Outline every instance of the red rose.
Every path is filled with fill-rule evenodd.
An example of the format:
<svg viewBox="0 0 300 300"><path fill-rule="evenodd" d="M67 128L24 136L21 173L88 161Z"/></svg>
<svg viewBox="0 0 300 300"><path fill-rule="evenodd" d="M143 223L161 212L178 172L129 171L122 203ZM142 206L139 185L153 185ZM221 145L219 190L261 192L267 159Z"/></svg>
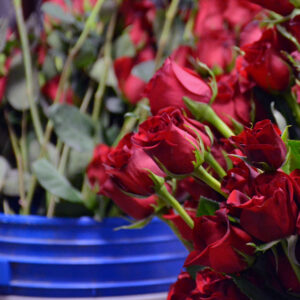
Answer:
<svg viewBox="0 0 300 300"><path fill-rule="evenodd" d="M0 103L1 103L5 94L6 86L7 82L7 78L6 76L2 76L1 78L0 76Z"/></svg>
<svg viewBox="0 0 300 300"><path fill-rule="evenodd" d="M293 11L294 7L289 0L275 0L277 1L271 0L249 0L247 1L252 2L258 4L267 9L272 10L278 13L283 15L287 15L291 13Z"/></svg>
<svg viewBox="0 0 300 300"><path fill-rule="evenodd" d="M131 143L131 138L132 134L127 134L119 143L115 149L111 150L105 163L105 165L107 172L118 186L128 192L139 195L148 196L154 193L154 188L153 183L149 175L149 170L159 176L163 176L165 175L156 164L152 158L141 148Z"/></svg>
<svg viewBox="0 0 300 300"><path fill-rule="evenodd" d="M107 179L101 187L100 194L101 194L109 198L123 211L128 215L136 219L143 219L147 217L153 213L153 205L156 205L157 196L153 195L147 198L137 198L128 196L121 191L118 187L111 179Z"/></svg>
<svg viewBox="0 0 300 300"><path fill-rule="evenodd" d="M247 44L251 44L261 39L263 33L263 29L260 26L260 24L258 20L255 20L249 23L245 26L240 34L240 39L239 43L240 47L241 47Z"/></svg>
<svg viewBox="0 0 300 300"><path fill-rule="evenodd" d="M239 210L240 216L240 223L244 230L256 238L264 242L268 242L283 238L296 232L296 221L298 213L298 209L296 203L298 195L295 192L295 188L293 180L286 174L282 172L275 172L273 173L264 173L256 177L254 183L255 195L251 198L236 190L232 192L227 200L228 206Z"/></svg>
<svg viewBox="0 0 300 300"><path fill-rule="evenodd" d="M139 64L153 59L154 57L154 51L149 47L140 52L136 57L120 57L114 61L114 68L116 76L118 80L118 84L120 89L128 101L133 104L137 103L142 97L145 86L146 86L146 82L140 78L136 76L131 72L134 66Z"/></svg>
<svg viewBox="0 0 300 300"><path fill-rule="evenodd" d="M101 186L104 183L108 177L104 165L103 165L107 159L108 154L110 151L110 147L104 144L98 144L94 150L92 161L89 164L87 168L87 175L90 182L93 185L97 183Z"/></svg>
<svg viewBox="0 0 300 300"><path fill-rule="evenodd" d="M220 30L209 31L202 35L197 45L197 48L194 55L197 58L202 62L206 64L211 68L215 67L218 68L224 69L232 63L233 57L233 47L235 43L234 36L230 31L226 31L224 29Z"/></svg>
<svg viewBox="0 0 300 300"><path fill-rule="evenodd" d="M60 79L60 75L57 75L45 83L46 84L42 87L41 91L43 95L53 101L55 100L58 89ZM64 103L71 104L73 103L74 96L75 97L73 92L72 89L69 88L65 93L65 95L62 95L59 100L60 103Z"/></svg>
<svg viewBox="0 0 300 300"><path fill-rule="evenodd" d="M150 105L152 113L155 114L161 109L170 106L176 106L180 108L184 108L183 96L186 96L196 101L208 103L212 95L210 87L198 76L191 70L181 67L173 61L169 59L167 59L162 67L156 72L154 76L147 85L145 89L145 95L150 101Z"/></svg>
<svg viewBox="0 0 300 300"><path fill-rule="evenodd" d="M197 133L200 135L205 145L209 145L210 142L208 137L206 136L203 125L184 116L179 109L169 107L159 115L149 118L139 126L139 131L133 137L133 142L142 147L151 157L155 157L171 172L175 174L187 174L193 172L196 159L195 154L195 148L197 148L201 151L199 144Z"/></svg>
<svg viewBox="0 0 300 300"><path fill-rule="evenodd" d="M254 165L258 167L263 167L262 163L267 164L270 168L274 169L278 169L282 165L286 158L287 150L285 145L280 136L280 130L272 124L270 120L264 120L256 123L253 129L245 128L243 132L237 136L230 138L245 154L250 162Z"/></svg>
<svg viewBox="0 0 300 300"><path fill-rule="evenodd" d="M277 37L276 36L276 32L270 29L264 32L261 39L251 44L244 45L241 49L245 52L244 58L247 64L246 68L245 68L248 73L256 83L258 85L262 88L268 91L284 91L289 87L292 74L289 66L283 59L280 55L280 52L276 48Z"/></svg>
<svg viewBox="0 0 300 300"><path fill-rule="evenodd" d="M253 195L254 192L253 185L255 178L259 175L258 171L254 168L245 163L241 160L239 160L239 161L235 166L234 168L230 169L227 173L227 175L223 178L222 185L222 190L226 193L230 194L233 190L237 190L246 194L249 196Z"/></svg>
<svg viewBox="0 0 300 300"><path fill-rule="evenodd" d="M171 286L167 300L203 300L207 299L214 300L244 300L248 298L242 294L229 277L213 271L209 269L205 269L198 272L196 276L196 281L191 278L187 272L183 272L179 275L176 283Z"/></svg>
<svg viewBox="0 0 300 300"><path fill-rule="evenodd" d="M214 216L203 216L196 219L193 231L193 241L195 250L190 253L185 262L185 266L198 265L208 266L214 269L215 271L229 273L239 272L243 270L248 266L245 260L238 252L248 255L253 255L253 247L247 246L247 244L253 240L246 232L239 228L230 224L226 213L226 209L221 209L216 212Z"/></svg>

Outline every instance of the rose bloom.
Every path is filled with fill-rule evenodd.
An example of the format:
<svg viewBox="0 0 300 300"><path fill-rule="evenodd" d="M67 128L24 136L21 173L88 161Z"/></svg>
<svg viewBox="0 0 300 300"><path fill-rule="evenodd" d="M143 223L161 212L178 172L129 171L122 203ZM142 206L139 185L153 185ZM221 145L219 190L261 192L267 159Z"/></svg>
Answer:
<svg viewBox="0 0 300 300"><path fill-rule="evenodd" d="M210 141L205 132L204 126L200 123L186 117L184 117L180 110L176 108L169 107L158 115L149 118L141 124L140 124L138 133L133 136L132 141L143 148L151 157L156 158L172 173L177 174L187 174L193 172L194 168L194 162L196 161L195 152L196 148L200 151L199 143L197 133L202 138L204 145L209 145Z"/></svg>
<svg viewBox="0 0 300 300"><path fill-rule="evenodd" d="M270 120L264 120L256 123L253 129L245 128L243 132L237 136L231 138L232 141L244 152L248 159L254 166L259 167L263 167L263 163L267 164L270 168L274 169L278 169L284 162L286 157L287 151L286 147L280 136L280 130L276 126L272 124Z"/></svg>
<svg viewBox="0 0 300 300"><path fill-rule="evenodd" d="M289 0L275 0L277 1L271 0L247 0L250 2L258 4L267 9L272 10L280 14L285 15L290 14L293 10L295 8L291 3Z"/></svg>
<svg viewBox="0 0 300 300"><path fill-rule="evenodd" d="M150 107L153 115L157 114L160 109L170 106L176 106L180 108L184 108L183 96L186 96L195 101L208 103L211 98L212 93L210 88L207 83L203 80L194 72L189 69L180 67L179 65L170 59L167 59L163 65L155 74L145 87L144 96L148 98L150 102Z"/></svg>
<svg viewBox="0 0 300 300"><path fill-rule="evenodd" d="M227 204L229 207L234 209L233 212L239 211L240 223L243 229L256 238L264 242L268 242L283 238L295 233L296 229L296 222L298 214L297 202L299 201L294 181L290 177L290 176L282 172L277 171L272 173L264 173L257 176L254 181L255 195L250 198L246 195L236 190L231 193L227 200Z"/></svg>
<svg viewBox="0 0 300 300"><path fill-rule="evenodd" d="M242 300L249 299L244 295L243 295L235 285L232 280L228 277L209 269L203 269L197 273L196 280L192 279L187 272L182 272L178 277L177 282L172 285L169 292L167 300L203 300L207 299L216 300Z"/></svg>
<svg viewBox="0 0 300 300"><path fill-rule="evenodd" d="M247 65L245 69L256 84L267 91L284 91L289 87L292 74L289 66L283 59L280 54L280 49L277 49L277 34L275 30L269 29L263 33L262 37L257 41L253 43L244 45L241 49L245 52L244 58Z"/></svg>
<svg viewBox="0 0 300 300"><path fill-rule="evenodd" d="M237 252L243 253L249 256L253 254L254 250L253 247L247 246L248 243L253 241L252 237L242 229L230 224L227 216L226 209L220 209L212 216L204 216L196 218L193 233L193 242L195 250L190 253L185 262L185 266L199 265L206 266L213 268L215 271L229 273L239 272L247 268L248 266L243 256Z"/></svg>
<svg viewBox="0 0 300 300"><path fill-rule="evenodd" d="M164 173L157 165L151 157L141 148L131 143L132 134L127 134L119 143L117 147L110 152L105 163L106 170L114 182L116 184L122 189L127 192L139 195L148 196L154 193L154 188L152 180L149 175L149 171L152 171L156 175L164 177Z"/></svg>

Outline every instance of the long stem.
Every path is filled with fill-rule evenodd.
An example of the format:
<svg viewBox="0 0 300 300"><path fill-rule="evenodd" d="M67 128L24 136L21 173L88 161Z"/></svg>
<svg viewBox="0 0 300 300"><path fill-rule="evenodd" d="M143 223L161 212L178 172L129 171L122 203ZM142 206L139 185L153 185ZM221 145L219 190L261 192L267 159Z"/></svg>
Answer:
<svg viewBox="0 0 300 300"><path fill-rule="evenodd" d="M157 54L155 59L155 63L156 69L160 66L160 63L165 49L169 39L170 31L172 24L179 6L179 0L172 0L170 5L166 13L166 18L163 27L160 39L159 41Z"/></svg>
<svg viewBox="0 0 300 300"><path fill-rule="evenodd" d="M205 151L205 160L216 172L220 177L221 178L223 178L227 174L225 170L223 168L213 156L210 152Z"/></svg>
<svg viewBox="0 0 300 300"><path fill-rule="evenodd" d="M216 191L223 196L227 198L228 195L221 190L221 185L219 181L217 180L211 175L201 166L199 168L194 171L193 175L204 182L214 190Z"/></svg>
<svg viewBox="0 0 300 300"><path fill-rule="evenodd" d="M92 119L95 123L98 119L100 114L102 103L102 101L104 94L106 86L106 82L108 77L109 70L111 65L111 60L112 40L116 23L117 15L116 11L112 17L109 23L105 42L104 47L104 70L103 70L99 85L96 92L95 97L93 110L92 115Z"/></svg>
<svg viewBox="0 0 300 300"><path fill-rule="evenodd" d="M24 64L26 80L26 88L28 100L29 101L30 111L32 119L35 132L40 145L44 144L43 143L43 131L40 119L34 97L33 88L33 83L32 79L33 77L32 66L29 43L26 29L26 25L24 19L22 11L22 0L13 0L14 5L16 14L16 19L21 41L22 51L23 52Z"/></svg>
<svg viewBox="0 0 300 300"><path fill-rule="evenodd" d="M283 241L282 239L281 244L285 254L288 259L291 266L297 278L299 283L300 283L300 268L293 262L288 253L287 243L284 239Z"/></svg>
<svg viewBox="0 0 300 300"><path fill-rule="evenodd" d="M190 228L193 228L194 226L194 222L190 216L189 216L185 210L177 200L170 194L164 184L158 189L156 190L156 194L164 201L174 209L182 218L187 224Z"/></svg>

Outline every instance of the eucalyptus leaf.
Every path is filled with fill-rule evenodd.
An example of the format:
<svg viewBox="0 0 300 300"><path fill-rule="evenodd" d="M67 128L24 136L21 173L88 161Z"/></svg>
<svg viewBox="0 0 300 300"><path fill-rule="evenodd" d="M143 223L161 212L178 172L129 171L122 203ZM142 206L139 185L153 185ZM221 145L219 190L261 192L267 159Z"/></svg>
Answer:
<svg viewBox="0 0 300 300"><path fill-rule="evenodd" d="M79 203L83 202L81 193L73 187L70 183L64 176L60 174L50 162L45 159L41 159L36 161L33 165L33 169L35 173L40 184L48 191L52 194L65 200Z"/></svg>
<svg viewBox="0 0 300 300"><path fill-rule="evenodd" d="M147 82L151 79L155 72L155 64L154 60L149 60L136 65L137 66L134 66L131 72L133 75L139 78L145 82Z"/></svg>
<svg viewBox="0 0 300 300"><path fill-rule="evenodd" d="M94 126L92 120L88 116L81 113L77 107L72 106L64 104L54 104L49 108L48 115L54 125L55 132L62 141L72 148L78 151L91 151L94 147Z"/></svg>
<svg viewBox="0 0 300 300"><path fill-rule="evenodd" d="M69 162L67 166L67 175L68 177L72 177L83 172L85 172L85 170L88 164L91 160L92 159L93 151L79 152L73 149L70 151Z"/></svg>
<svg viewBox="0 0 300 300"><path fill-rule="evenodd" d="M6 94L8 101L13 108L20 111L25 110L29 108L29 103L27 93L26 83L26 79L24 67L22 54L16 54L12 59L9 73L8 74L8 79L7 83ZM33 95L34 99L37 99L39 94L39 89L38 74L37 69L33 67L32 71L33 71L32 75L33 83Z"/></svg>
<svg viewBox="0 0 300 300"><path fill-rule="evenodd" d="M61 7L61 6L55 3L49 2L47 2L42 5L42 11L46 14L59 20L65 23L69 23L70 24L75 22L75 18L69 13L64 11Z"/></svg>
<svg viewBox="0 0 300 300"><path fill-rule="evenodd" d="M116 97L110 97L106 99L105 103L106 109L110 112L115 114L119 114L123 112L124 111L124 107L123 102L120 98Z"/></svg>
<svg viewBox="0 0 300 300"><path fill-rule="evenodd" d="M1 190L4 184L5 178L8 173L9 169L10 171L10 166L8 161L7 161L5 157L1 156L0 157L0 190Z"/></svg>
<svg viewBox="0 0 300 300"><path fill-rule="evenodd" d="M19 184L19 171L16 169L12 169L7 172L2 191L4 195L11 196L18 196L20 195ZM30 189L29 188L31 180L31 175L26 172L23 174L23 178L24 188L26 192Z"/></svg>
<svg viewBox="0 0 300 300"><path fill-rule="evenodd" d="M5 47L6 43L6 37L8 26L8 20L5 18L0 18L0 53L2 52Z"/></svg>

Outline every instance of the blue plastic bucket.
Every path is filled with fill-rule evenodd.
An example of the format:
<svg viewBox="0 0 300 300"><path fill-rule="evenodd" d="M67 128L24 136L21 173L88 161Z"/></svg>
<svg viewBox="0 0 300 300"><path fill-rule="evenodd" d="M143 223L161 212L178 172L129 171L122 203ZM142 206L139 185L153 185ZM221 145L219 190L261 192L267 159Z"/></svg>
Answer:
<svg viewBox="0 0 300 300"><path fill-rule="evenodd" d="M75 219L57 218L49 219L37 216L11 216L0 214L0 294L36 297L102 297L128 295L142 295L166 292L171 284L175 281L185 259L187 252L167 225L155 218L149 225L142 229L136 230L113 230L129 223L125 220L120 218L109 218L100 223L90 218L86 217Z"/></svg>

